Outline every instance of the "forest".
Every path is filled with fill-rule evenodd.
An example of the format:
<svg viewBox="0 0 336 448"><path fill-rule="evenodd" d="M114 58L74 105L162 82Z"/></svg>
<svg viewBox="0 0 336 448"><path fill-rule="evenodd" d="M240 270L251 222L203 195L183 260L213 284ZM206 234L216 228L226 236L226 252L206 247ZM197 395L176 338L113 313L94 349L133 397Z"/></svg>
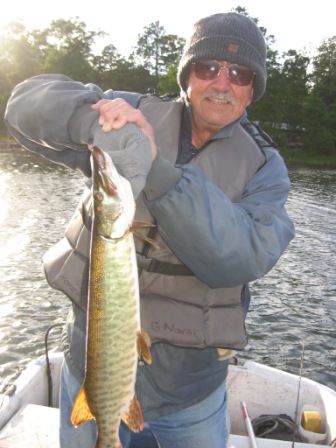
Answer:
<svg viewBox="0 0 336 448"><path fill-rule="evenodd" d="M9 22L0 32L0 112L3 117L8 99L14 86L32 76L43 73L59 73L81 82L98 84L103 90L112 89L164 95L178 95L179 91L176 79L177 67L186 40L176 35L168 34L159 21L151 23L141 31L131 53L127 56L121 55L112 42L97 53L94 49L101 38L107 36L105 32L88 30L86 24L76 17L69 20L60 19L52 21L47 28L29 30L20 22ZM261 128L268 133L287 154L299 154L306 159L336 160L336 36L332 36L321 43L312 55L291 48L281 55L274 49L276 38L260 25L258 18L251 17L257 23L264 35L267 45L267 64L268 76L266 93L261 100L249 106L248 113L250 119L258 123ZM234 10L250 17L246 9L238 6ZM6 129L2 118L0 124L0 132Z"/></svg>

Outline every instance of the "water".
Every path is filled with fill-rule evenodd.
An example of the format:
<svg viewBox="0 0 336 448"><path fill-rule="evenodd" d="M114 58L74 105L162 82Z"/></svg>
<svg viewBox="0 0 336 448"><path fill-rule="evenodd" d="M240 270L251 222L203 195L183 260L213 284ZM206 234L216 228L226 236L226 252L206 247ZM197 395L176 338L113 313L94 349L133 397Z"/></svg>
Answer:
<svg viewBox="0 0 336 448"><path fill-rule="evenodd" d="M44 334L52 323L65 318L69 302L64 295L51 289L45 280L41 257L49 247L62 237L66 226L75 208L82 190L83 178L79 175L26 151L16 153L0 152L0 225L0 313L1 317L0 330L0 380L8 376L17 375L26 365L28 361L44 353ZM59 348L60 330L51 331L50 344Z"/></svg>
<svg viewBox="0 0 336 448"><path fill-rule="evenodd" d="M303 340L304 344L303 375L336 389L336 334L334 330L336 322L336 171L309 169L291 169L292 188L287 207L288 212L296 224L297 234L278 264L266 277L253 283L251 287L253 298L247 321L249 343L245 351L239 355L240 364L249 359L283 369L293 373L299 373ZM15 153L0 151L0 185L1 189L0 206L0 285L0 342L0 380L14 378L22 371L29 361L44 353L44 335L50 324L61 321L66 317L69 301L63 294L51 289L45 279L41 259L43 254L62 237L66 226L76 206L83 188L82 176L49 162L38 156L23 150ZM59 350L60 328L55 328L50 334L50 346Z"/></svg>
<svg viewBox="0 0 336 448"><path fill-rule="evenodd" d="M335 331L336 315L336 171L309 169L290 170L292 186L287 208L289 214L295 222L296 236L274 269L262 279L252 283L252 292L254 296L247 322L247 327L251 336L248 349L244 354L244 359L256 359L269 365L299 374L302 350L304 350L303 375L336 389L336 335Z"/></svg>

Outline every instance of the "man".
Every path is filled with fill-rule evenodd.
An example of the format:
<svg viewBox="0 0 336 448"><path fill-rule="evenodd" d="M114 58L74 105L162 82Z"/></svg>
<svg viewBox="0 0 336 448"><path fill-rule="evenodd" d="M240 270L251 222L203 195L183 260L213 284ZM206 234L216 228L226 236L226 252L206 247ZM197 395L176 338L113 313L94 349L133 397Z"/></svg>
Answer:
<svg viewBox="0 0 336 448"><path fill-rule="evenodd" d="M152 363L138 368L136 390L143 413L161 448L223 448L227 442L227 399L225 386L230 352L244 349L247 342L244 322L249 303L248 283L263 276L274 266L294 235L294 228L284 209L289 189L289 180L285 164L272 143L247 120L245 109L264 94L266 83L266 50L264 38L253 21L237 13L214 14L197 22L183 53L178 72L181 98L169 102L150 96L110 91L104 93L95 85L84 85L61 75L43 75L30 79L15 87L6 112L6 123L13 136L24 146L56 162L82 171L87 178L91 176L88 145L96 145L110 154L119 172L130 181L137 204L136 218L156 223L153 235L160 249L136 241L139 258L142 325L152 338ZM92 448L97 440L93 421L74 430L69 420L73 402L84 377L85 314L87 289L87 265L90 222L90 190L88 189L62 240L43 257L47 278L52 286L65 292L73 302L63 337L65 360L62 376L61 407L61 447ZM129 432L122 425L120 437L125 448L128 444Z"/></svg>

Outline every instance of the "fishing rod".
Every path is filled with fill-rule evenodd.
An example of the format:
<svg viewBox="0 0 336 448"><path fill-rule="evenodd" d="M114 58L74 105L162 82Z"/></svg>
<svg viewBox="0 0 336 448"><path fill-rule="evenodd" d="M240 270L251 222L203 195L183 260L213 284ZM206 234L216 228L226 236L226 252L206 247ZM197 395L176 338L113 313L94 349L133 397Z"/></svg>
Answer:
<svg viewBox="0 0 336 448"><path fill-rule="evenodd" d="M52 407L52 386L51 373L51 369L49 357L49 354L48 339L50 331L56 327L63 327L65 322L58 320L55 323L49 326L45 334L44 344L45 346L46 368L47 377L48 391L48 407Z"/></svg>
<svg viewBox="0 0 336 448"><path fill-rule="evenodd" d="M294 422L296 422L298 417L298 411L300 395L301 383L303 372L304 351L304 342L302 342L302 346L300 364L299 376L299 380L297 396L295 411L294 418ZM295 443L297 428L295 423L293 430L293 434L292 447L293 448L295 447Z"/></svg>

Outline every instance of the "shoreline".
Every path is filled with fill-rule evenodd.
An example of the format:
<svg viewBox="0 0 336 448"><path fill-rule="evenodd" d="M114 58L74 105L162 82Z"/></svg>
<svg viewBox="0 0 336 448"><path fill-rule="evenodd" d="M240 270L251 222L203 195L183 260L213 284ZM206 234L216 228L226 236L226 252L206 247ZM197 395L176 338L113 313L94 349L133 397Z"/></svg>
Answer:
<svg viewBox="0 0 336 448"><path fill-rule="evenodd" d="M301 157L294 157L288 153L284 154L280 151L280 155L283 157L286 164L288 168L292 168L303 167L319 169L325 169L336 170L336 164L334 158L329 161L324 159L319 162L315 157L311 162L305 160ZM34 152L27 149L14 140L10 139L6 142L0 140L0 153L23 153L34 154Z"/></svg>

